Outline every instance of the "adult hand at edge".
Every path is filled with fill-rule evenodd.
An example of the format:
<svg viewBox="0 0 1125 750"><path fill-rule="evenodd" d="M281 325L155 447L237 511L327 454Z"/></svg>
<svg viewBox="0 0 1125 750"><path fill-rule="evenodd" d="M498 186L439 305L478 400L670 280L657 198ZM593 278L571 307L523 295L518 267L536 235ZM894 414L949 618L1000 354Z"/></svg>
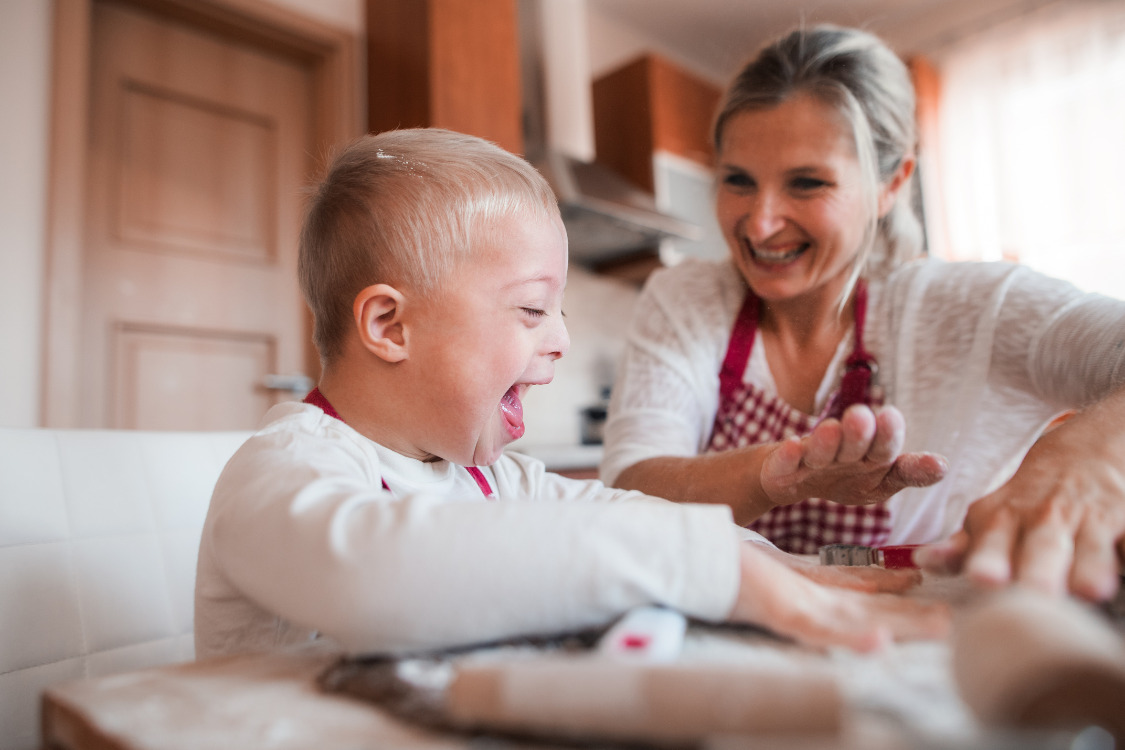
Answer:
<svg viewBox="0 0 1125 750"><path fill-rule="evenodd" d="M1125 422L1125 391L1120 391L1046 433L1035 443L1012 478L1000 488L970 505L962 531L945 543L916 550L914 559L927 570L949 573L963 572L969 579L983 585L995 587L1016 581L1052 595L1072 594L1095 602L1112 598L1120 585L1120 570L1125 557Z"/></svg>
<svg viewBox="0 0 1125 750"><path fill-rule="evenodd" d="M867 406L855 405L846 410L840 419L827 419L817 425L809 435L784 441L764 460L761 471L761 485L764 493L775 505L787 505L809 497L818 497L849 505L865 505L883 502L904 488L929 486L941 480L947 469L947 462L943 457L930 453L901 453L905 438L905 424L901 413L892 406L883 407L876 412Z"/></svg>

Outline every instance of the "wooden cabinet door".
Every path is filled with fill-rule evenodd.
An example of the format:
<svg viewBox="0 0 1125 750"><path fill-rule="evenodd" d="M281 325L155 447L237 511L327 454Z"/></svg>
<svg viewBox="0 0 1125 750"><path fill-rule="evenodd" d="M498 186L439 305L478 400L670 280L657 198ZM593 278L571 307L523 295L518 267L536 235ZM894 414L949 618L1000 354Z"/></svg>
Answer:
<svg viewBox="0 0 1125 750"><path fill-rule="evenodd" d="M311 72L302 62L125 6L95 2L93 16L86 230L81 297L81 426L150 429L249 429L277 399L289 396L263 386L268 374L299 374L306 360L307 317L296 283L296 250L302 204L301 189L310 169L313 108Z"/></svg>

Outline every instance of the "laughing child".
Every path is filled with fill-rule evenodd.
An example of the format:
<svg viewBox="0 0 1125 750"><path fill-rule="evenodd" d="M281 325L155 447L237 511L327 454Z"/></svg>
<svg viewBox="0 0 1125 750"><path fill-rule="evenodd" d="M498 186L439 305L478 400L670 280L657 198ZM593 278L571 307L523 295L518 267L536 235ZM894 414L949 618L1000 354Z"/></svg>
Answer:
<svg viewBox="0 0 1125 750"><path fill-rule="evenodd" d="M570 343L561 310L567 270L567 239L552 191L528 163L480 139L432 128L367 135L339 154L312 199L301 237L299 271L302 290L313 313L324 376L304 403L280 403L229 462L215 489L201 540L195 602L196 656L276 648L320 638L351 652L402 652L467 644L517 635L551 633L603 624L635 606L659 603L703 620L754 622L809 644L872 648L889 638L934 635L945 627L945 613L907 598L829 587L798 571L765 545L745 541L727 506L679 504L547 473L541 462L503 450L524 432L522 400L529 387L547 384Z"/></svg>

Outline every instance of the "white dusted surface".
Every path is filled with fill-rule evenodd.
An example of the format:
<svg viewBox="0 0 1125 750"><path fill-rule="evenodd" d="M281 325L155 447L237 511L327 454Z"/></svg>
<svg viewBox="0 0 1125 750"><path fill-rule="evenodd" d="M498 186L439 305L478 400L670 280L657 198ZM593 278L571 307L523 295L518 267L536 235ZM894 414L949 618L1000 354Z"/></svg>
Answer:
<svg viewBox="0 0 1125 750"><path fill-rule="evenodd" d="M96 681L79 681L54 688L49 696L51 733L44 739L58 741L60 748L78 748L72 738L91 728L119 733L121 748L159 747L167 749L209 747L335 748L390 747L429 750L476 747L521 748L552 746L437 732L399 719L365 701L318 691L314 681L337 657L304 648L295 652L240 656L158 668ZM715 735L702 745L710 750L901 750L953 748L979 750L1044 750L1104 747L1075 741L1076 731L1029 732L981 725L957 692L951 673L951 642L931 641L897 644L871 656L833 650L823 653L804 649L752 630L736 632L697 626L689 631L680 664L711 665L752 675L786 674L793 685L804 679L820 686L808 710L830 720L837 701L843 709L838 721L820 721L820 733L801 732L801 701L794 700L784 718L792 732ZM542 653L526 647L480 651L438 662L426 659L401 661L397 674L422 688L439 688L450 680L460 658L483 667L510 659L537 659ZM966 611L970 590L958 579L930 579L916 595L947 600ZM825 679L835 680L837 690L826 690ZM616 683L628 688L628 678Z"/></svg>
<svg viewBox="0 0 1125 750"><path fill-rule="evenodd" d="M193 658L192 613L196 554L203 521L215 481L225 462L249 433L163 433L105 430L0 429L0 746L6 750L39 747L39 695L45 687L66 679L93 677Z"/></svg>

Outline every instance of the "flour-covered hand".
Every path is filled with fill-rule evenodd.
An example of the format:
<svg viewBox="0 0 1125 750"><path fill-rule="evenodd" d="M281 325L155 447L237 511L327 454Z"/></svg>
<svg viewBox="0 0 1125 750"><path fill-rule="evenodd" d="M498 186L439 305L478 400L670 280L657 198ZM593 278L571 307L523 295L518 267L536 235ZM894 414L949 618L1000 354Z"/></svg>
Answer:
<svg viewBox="0 0 1125 750"><path fill-rule="evenodd" d="M866 406L856 405L848 408L840 419L828 419L818 424L810 434L802 438L792 438L779 444L762 464L761 483L764 492L775 505L787 505L809 497L818 497L849 505L865 505L883 502L904 488L928 486L942 480L948 467L944 457L930 453L901 453L905 438L905 425L901 413L891 405L875 411Z"/></svg>

